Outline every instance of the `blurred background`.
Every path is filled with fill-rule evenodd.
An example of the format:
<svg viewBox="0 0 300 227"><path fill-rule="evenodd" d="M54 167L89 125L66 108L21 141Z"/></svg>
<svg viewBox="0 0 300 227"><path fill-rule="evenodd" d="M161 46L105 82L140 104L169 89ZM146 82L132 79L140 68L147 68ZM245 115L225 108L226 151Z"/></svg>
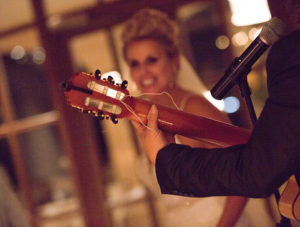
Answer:
<svg viewBox="0 0 300 227"><path fill-rule="evenodd" d="M182 42L182 50L189 63L182 64L183 73L180 77L196 91L203 92L203 86L208 90L220 79L231 62L244 51L259 33L263 23L271 18L266 1L262 0L253 1L217 0L106 0L0 0L0 162L11 186L21 201L33 226L150 226L164 226L163 219L164 211L138 179L135 166L136 157L141 151L140 143L128 121L122 118L116 126L109 120L101 121L91 116L80 113L66 105L63 94L59 84L78 71L93 72L98 68L102 72L119 71L122 79L129 80L129 89L135 85L130 80L126 65L121 56L120 32L125 21L138 10L145 7L151 7L164 11L179 23ZM252 93L252 98L257 115L259 115L267 96L265 66L266 52L255 64L248 78ZM246 128L252 128L247 109L238 87L234 87L225 98L225 111L235 125ZM200 84L196 86L189 76L189 71L197 73ZM247 209L253 210L249 202Z"/></svg>

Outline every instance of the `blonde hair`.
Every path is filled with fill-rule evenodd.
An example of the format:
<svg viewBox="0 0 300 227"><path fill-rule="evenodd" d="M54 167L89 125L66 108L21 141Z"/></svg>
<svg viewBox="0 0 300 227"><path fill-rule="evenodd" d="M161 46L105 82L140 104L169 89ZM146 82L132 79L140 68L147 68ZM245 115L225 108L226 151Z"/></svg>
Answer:
<svg viewBox="0 0 300 227"><path fill-rule="evenodd" d="M179 51L178 44L178 28L174 21L173 21L164 13L160 11L153 9L147 8L139 11L130 18L123 29L121 37L123 44L123 55L126 60L126 51L128 46L131 42L146 39L152 39L157 41L163 44L165 48L167 55L171 58L178 55Z"/></svg>

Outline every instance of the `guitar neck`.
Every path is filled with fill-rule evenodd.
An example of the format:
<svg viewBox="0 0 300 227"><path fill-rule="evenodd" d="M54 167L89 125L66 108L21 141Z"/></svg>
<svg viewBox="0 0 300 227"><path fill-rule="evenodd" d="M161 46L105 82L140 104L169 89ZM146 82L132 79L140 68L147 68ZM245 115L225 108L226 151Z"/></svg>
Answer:
<svg viewBox="0 0 300 227"><path fill-rule="evenodd" d="M249 138L250 133L249 130L243 129L239 127L226 123L203 117L195 115L181 111L158 105L157 105L159 116L158 122L158 126L161 130L172 134L176 134L195 139L200 140L205 140L211 143L222 146L226 146L233 145L241 143L246 143ZM152 103L147 101L131 97L130 105L136 114L129 113L126 117L130 119L130 120L141 121L146 124L147 122L147 115L151 107Z"/></svg>
<svg viewBox="0 0 300 227"><path fill-rule="evenodd" d="M75 73L68 81L64 83L64 91L67 103L73 107L85 112L99 116L105 115L111 118L114 123L117 123L116 118L121 118L125 117L137 121L141 121L146 124L147 122L147 115L151 107L152 103L144 100L132 97L126 89L127 82L123 81L121 85L114 85L112 78L105 80L97 79L98 74L93 75L84 73ZM247 142L249 135L249 131L229 124L199 116L157 105L159 114L158 125L160 129L166 132L180 135L198 140L202 140L222 146L232 145Z"/></svg>

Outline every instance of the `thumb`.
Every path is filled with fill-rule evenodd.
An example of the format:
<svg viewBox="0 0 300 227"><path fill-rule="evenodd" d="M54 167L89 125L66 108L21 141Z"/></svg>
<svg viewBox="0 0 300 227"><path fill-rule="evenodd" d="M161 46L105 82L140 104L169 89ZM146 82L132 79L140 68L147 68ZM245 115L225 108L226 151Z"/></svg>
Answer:
<svg viewBox="0 0 300 227"><path fill-rule="evenodd" d="M156 105L152 105L149 112L147 117L148 121L148 127L149 127L155 131L159 130L158 129L157 123L158 119L158 111Z"/></svg>

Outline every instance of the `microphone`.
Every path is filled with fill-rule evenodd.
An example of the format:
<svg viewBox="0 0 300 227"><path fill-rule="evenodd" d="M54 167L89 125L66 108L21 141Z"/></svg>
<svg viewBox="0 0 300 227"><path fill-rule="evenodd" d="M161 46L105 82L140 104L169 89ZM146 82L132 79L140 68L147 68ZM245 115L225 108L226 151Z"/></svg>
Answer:
<svg viewBox="0 0 300 227"><path fill-rule="evenodd" d="M283 22L279 18L274 17L263 25L262 30L259 35L250 45L244 52L241 56L236 58L227 70L226 70L224 75L211 90L211 95L216 99L221 100L235 84L241 81L242 77L247 75L251 71L251 67L256 61L265 51L268 47L272 45L284 34L285 26Z"/></svg>

